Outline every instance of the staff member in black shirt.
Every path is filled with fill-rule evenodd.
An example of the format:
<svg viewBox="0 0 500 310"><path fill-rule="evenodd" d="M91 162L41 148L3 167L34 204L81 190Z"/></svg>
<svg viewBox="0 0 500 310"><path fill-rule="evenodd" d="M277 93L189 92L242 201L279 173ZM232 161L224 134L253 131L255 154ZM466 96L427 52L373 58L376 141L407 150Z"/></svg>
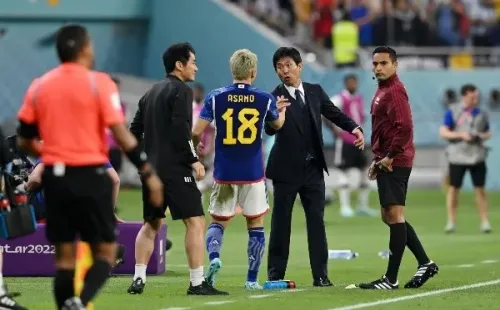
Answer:
<svg viewBox="0 0 500 310"><path fill-rule="evenodd" d="M17 293L9 294L3 280L3 272L2 274L3 266L3 251L0 251L0 309L26 310L28 309L18 304L14 299L12 298L20 294ZM5 138L0 127L0 173L4 169L9 161L10 155L9 157L8 149L6 143ZM0 180L4 180L0 176Z"/></svg>
<svg viewBox="0 0 500 310"><path fill-rule="evenodd" d="M183 220L186 227L186 249L190 273L190 284L187 295L211 295L228 294L217 290L203 280L205 218L200 192L193 177L193 171L197 180L203 179L205 172L204 167L200 162L193 146L191 134L193 92L186 82L194 81L197 70L194 50L189 43L179 43L168 48L162 57L167 75L165 79L155 84L141 99L130 129L136 138L143 143L144 150L165 185L165 205L161 208L155 208L149 204L147 190L143 185L143 210L144 224L137 236L135 250L136 265L133 280L127 292L131 294L142 294L146 280L146 268L154 247L154 239L161 226L168 205L173 220Z"/></svg>

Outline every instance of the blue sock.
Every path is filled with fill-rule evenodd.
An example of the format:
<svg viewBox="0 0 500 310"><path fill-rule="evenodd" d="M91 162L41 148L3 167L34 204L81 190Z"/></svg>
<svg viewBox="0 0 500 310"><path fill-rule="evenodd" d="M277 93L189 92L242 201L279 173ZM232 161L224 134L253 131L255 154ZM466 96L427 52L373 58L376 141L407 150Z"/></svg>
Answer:
<svg viewBox="0 0 500 310"><path fill-rule="evenodd" d="M220 249L221 249L224 230L223 226L217 223L213 223L209 225L206 236L206 245L207 251L209 255L209 260L211 261L216 258L220 258Z"/></svg>
<svg viewBox="0 0 500 310"><path fill-rule="evenodd" d="M261 263L265 248L265 236L263 227L259 227L257 228L250 228L248 231L249 236L248 247L247 254L248 252L248 257L249 267L247 275L247 282L257 282L257 277L258 273Z"/></svg>

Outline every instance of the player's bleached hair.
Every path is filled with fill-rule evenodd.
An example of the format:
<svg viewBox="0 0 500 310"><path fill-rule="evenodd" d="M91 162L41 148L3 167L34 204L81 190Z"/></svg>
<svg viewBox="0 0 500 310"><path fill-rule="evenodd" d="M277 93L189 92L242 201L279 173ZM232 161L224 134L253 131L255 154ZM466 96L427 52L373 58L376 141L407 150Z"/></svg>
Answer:
<svg viewBox="0 0 500 310"><path fill-rule="evenodd" d="M258 59L256 54L247 49L241 49L234 52L230 59L230 68L232 75L235 80L245 80L249 78L252 70L256 70L257 68Z"/></svg>

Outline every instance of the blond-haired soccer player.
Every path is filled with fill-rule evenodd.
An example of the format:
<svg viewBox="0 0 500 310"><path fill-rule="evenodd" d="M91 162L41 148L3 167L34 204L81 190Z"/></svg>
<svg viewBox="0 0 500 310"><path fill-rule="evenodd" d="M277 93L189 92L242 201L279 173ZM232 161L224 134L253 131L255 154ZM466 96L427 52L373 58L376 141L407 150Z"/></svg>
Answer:
<svg viewBox="0 0 500 310"><path fill-rule="evenodd" d="M257 277L265 247L264 215L269 209L266 190L263 160L263 146L262 135L265 121L277 130L284 124L287 101L281 97L277 100L270 94L251 86L257 75L257 55L246 49L235 51L230 60L230 68L233 78L232 84L212 91L205 99L203 109L193 130L193 144L197 145L204 130L213 121L216 128L214 174L214 185L210 201L209 211L213 219L206 234L206 243L210 264L206 277L207 282L214 284L215 277L222 265L220 255L224 231L230 220L235 214L236 206L240 205L247 222L248 234L248 261L249 265L245 289L258 289L263 288L258 284Z"/></svg>

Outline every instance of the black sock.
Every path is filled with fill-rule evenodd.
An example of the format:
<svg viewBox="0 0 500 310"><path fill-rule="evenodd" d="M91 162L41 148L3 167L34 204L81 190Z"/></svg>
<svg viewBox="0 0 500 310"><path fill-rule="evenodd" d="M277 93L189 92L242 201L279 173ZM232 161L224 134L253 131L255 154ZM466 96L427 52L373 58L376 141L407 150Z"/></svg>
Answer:
<svg viewBox="0 0 500 310"><path fill-rule="evenodd" d="M84 306L85 306L96 296L98 292L105 283L109 277L109 273L112 267L108 262L101 260L95 260L93 265L88 271L85 277L85 281L84 286L80 295L81 300Z"/></svg>
<svg viewBox="0 0 500 310"><path fill-rule="evenodd" d="M426 264L430 262L430 260L427 255L415 231L411 225L407 222L406 221L407 237L407 245L408 247L414 255L420 265Z"/></svg>
<svg viewBox="0 0 500 310"><path fill-rule="evenodd" d="M389 248L391 253L389 259L386 276L390 282L394 284L397 282L397 278L399 269L402 259L404 250L406 246L407 233L406 232L406 223L398 223L389 225L390 229L390 237Z"/></svg>
<svg viewBox="0 0 500 310"><path fill-rule="evenodd" d="M74 287L74 279L75 269L57 269L56 272L53 284L54 286L54 293L57 304L59 309L61 309L65 301L75 296Z"/></svg>

